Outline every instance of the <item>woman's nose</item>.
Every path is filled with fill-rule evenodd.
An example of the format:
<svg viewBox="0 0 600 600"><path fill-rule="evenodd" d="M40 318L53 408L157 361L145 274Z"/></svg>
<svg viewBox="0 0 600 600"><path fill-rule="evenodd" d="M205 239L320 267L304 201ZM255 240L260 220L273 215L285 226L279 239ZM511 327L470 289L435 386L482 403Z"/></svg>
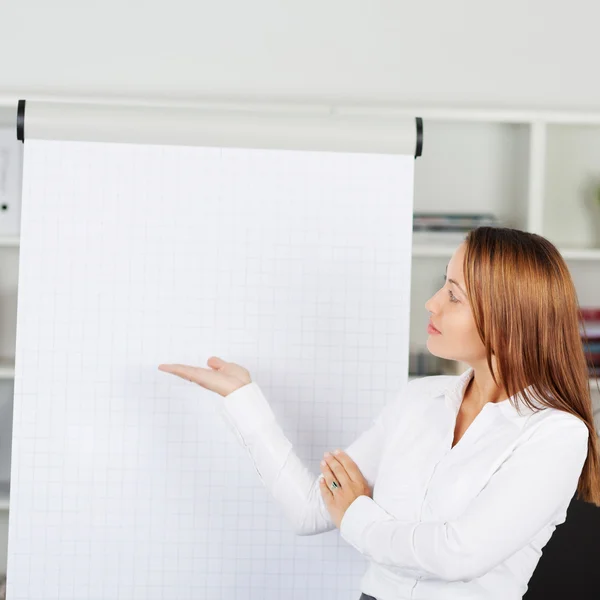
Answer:
<svg viewBox="0 0 600 600"><path fill-rule="evenodd" d="M433 297L432 296L425 304L425 309L430 313L434 312L433 311L432 301Z"/></svg>
<svg viewBox="0 0 600 600"><path fill-rule="evenodd" d="M427 311L431 313L435 313L436 311L437 305L436 298L438 294L436 293L425 303L425 307Z"/></svg>

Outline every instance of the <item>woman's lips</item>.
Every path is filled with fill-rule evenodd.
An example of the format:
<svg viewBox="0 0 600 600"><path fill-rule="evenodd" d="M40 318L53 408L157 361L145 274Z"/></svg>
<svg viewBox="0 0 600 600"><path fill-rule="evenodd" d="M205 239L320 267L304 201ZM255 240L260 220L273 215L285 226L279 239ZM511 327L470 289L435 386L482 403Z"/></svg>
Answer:
<svg viewBox="0 0 600 600"><path fill-rule="evenodd" d="M428 325L427 332L434 335L437 334L441 334L441 332L434 327L430 322Z"/></svg>

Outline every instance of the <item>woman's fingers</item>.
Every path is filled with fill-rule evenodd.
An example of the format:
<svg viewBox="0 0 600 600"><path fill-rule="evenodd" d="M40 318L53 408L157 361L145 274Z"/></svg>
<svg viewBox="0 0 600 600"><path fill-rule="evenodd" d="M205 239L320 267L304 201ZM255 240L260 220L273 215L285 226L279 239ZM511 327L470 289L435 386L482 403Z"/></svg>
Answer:
<svg viewBox="0 0 600 600"><path fill-rule="evenodd" d="M203 368L180 364L162 364L158 366L159 370L170 373L187 380L203 386L211 381L215 381L215 372Z"/></svg>
<svg viewBox="0 0 600 600"><path fill-rule="evenodd" d="M251 379L249 371L243 367L233 362L227 362L218 357L212 357L208 358L207 364L210 368L224 374L232 376L240 380L244 384L251 383Z"/></svg>
<svg viewBox="0 0 600 600"><path fill-rule="evenodd" d="M321 471L324 477L325 482L327 486L327 488L331 490L331 484L334 480L340 485L341 485L338 479L335 477L333 472L327 462L323 459L321 462Z"/></svg>
<svg viewBox="0 0 600 600"><path fill-rule="evenodd" d="M339 485L343 486L348 484L349 477L344 467L332 454L326 453L324 457L324 461L326 462L328 468L332 474L333 478L335 478Z"/></svg>
<svg viewBox="0 0 600 600"><path fill-rule="evenodd" d="M333 491L329 487L325 477L321 477L323 478L319 478L319 482L320 486L326 505L330 505L329 504L333 497Z"/></svg>
<svg viewBox="0 0 600 600"><path fill-rule="evenodd" d="M354 461L344 452L340 450L336 455L335 453L335 459L343 466L345 471L350 479L356 482L361 482L366 481L360 470Z"/></svg>
<svg viewBox="0 0 600 600"><path fill-rule="evenodd" d="M188 365L176 364L161 364L158 368L162 371L173 374L181 378L197 384L204 388L219 394L225 396L244 385L236 379L208 369Z"/></svg>
<svg viewBox="0 0 600 600"><path fill-rule="evenodd" d="M159 370L170 373L206 388L223 396L226 396L242 386L252 382L249 371L243 367L235 363L227 362L218 357L213 356L208 359L207 363L210 368L204 368L181 364L162 364L158 366Z"/></svg>
<svg viewBox="0 0 600 600"><path fill-rule="evenodd" d="M220 370L224 368L228 363L220 358L218 357L213 357L215 356L208 358L207 363L209 367L216 370Z"/></svg>
<svg viewBox="0 0 600 600"><path fill-rule="evenodd" d="M358 466L346 453L340 450L337 450L328 462L331 466L333 472L338 476L338 473L343 473L346 479L343 479L343 484L353 488L357 493L366 495L372 497L373 490L371 488L369 483L363 475ZM338 469L335 465L339 465Z"/></svg>

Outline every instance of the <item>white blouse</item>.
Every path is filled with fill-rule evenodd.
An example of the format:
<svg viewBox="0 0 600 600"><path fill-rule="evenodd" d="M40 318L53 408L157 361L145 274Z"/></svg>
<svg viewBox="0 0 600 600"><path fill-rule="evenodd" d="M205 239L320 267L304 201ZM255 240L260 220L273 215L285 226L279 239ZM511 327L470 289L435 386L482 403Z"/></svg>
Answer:
<svg viewBox="0 0 600 600"><path fill-rule="evenodd" d="M354 460L373 490L373 497L358 496L344 514L340 528L341 536L370 561L361 583L361 591L380 600L414 599L443 600L520 599L554 529L566 519L566 511L574 494L588 452L588 428L578 417L556 409L531 410L520 402L521 415L508 400L486 404L452 449L457 414L474 369L470 368L459 376L432 376L410 381L394 401L388 402L369 428L344 451ZM262 481L299 535L312 535L335 529L319 489L320 474L312 474L296 455L256 381L242 387L220 400L220 412L249 454Z"/></svg>

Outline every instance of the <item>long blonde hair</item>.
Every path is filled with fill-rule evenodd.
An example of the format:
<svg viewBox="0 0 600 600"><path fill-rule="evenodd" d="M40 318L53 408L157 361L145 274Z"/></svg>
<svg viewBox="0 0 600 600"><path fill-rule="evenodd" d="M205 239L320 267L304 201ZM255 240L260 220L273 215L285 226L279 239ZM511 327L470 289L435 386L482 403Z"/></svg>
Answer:
<svg viewBox="0 0 600 600"><path fill-rule="evenodd" d="M538 235L514 229L497 227L481 227L468 232L463 267L466 287L478 331L486 350L487 362L495 382L504 389L509 398L519 392L529 407L536 408L527 395L526 389L530 384L540 403L575 415L587 425L589 432L588 454L577 486L577 498L600 507L600 475L599 442L594 423L589 383L589 374L582 340L588 345L587 335L580 333L581 313L574 284L564 259L552 243ZM492 354L496 361L497 381L492 366Z"/></svg>

